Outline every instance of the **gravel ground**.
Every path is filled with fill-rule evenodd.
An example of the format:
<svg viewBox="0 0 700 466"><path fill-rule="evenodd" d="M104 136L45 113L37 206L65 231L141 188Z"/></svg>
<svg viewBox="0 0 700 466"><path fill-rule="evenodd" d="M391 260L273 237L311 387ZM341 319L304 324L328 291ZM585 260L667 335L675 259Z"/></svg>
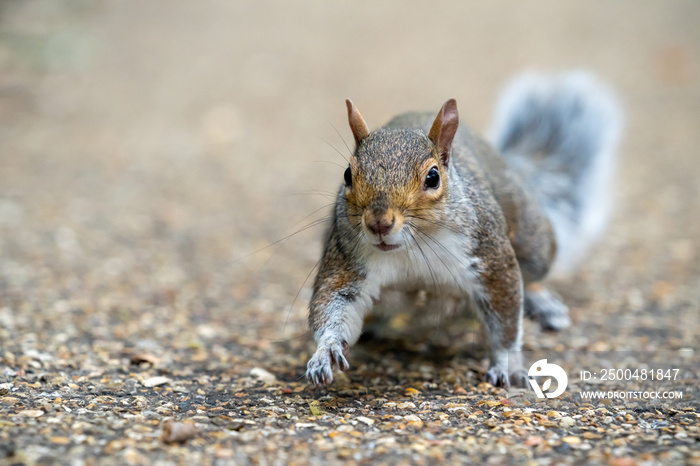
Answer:
<svg viewBox="0 0 700 466"><path fill-rule="evenodd" d="M697 343L700 299L700 5L696 2L371 2L70 2L0 1L0 429L0 464L326 464L333 462L432 464L440 462L563 464L700 464ZM610 400L585 403L569 395L542 403L525 392L507 392L479 382L486 365L480 336L473 322L453 326L437 321L427 338L404 315L385 323L383 333L369 334L349 355L352 368L327 389L313 389L301 377L314 346L304 326L310 273L319 256L323 220L345 166L347 132L343 99L352 97L372 127L407 109L437 109L448 96L457 98L463 120L485 132L499 87L524 67L551 71L585 66L617 89L627 117L617 176L615 217L579 272L552 285L570 305L574 327L558 334L546 334L527 322L524 348L581 358L591 351L635 350L631 368L664 355L664 363L683 366L683 380L668 387L684 390L684 399L657 403Z"/></svg>

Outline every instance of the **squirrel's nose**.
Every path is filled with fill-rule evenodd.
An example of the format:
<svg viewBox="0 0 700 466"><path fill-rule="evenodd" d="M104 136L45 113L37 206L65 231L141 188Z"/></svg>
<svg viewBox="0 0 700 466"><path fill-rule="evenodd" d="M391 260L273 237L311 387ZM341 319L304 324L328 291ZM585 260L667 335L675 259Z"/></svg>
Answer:
<svg viewBox="0 0 700 466"><path fill-rule="evenodd" d="M391 231L395 224L395 217L392 216L390 219L385 217L374 217L370 220L366 222L367 227L370 232L378 236L385 236Z"/></svg>

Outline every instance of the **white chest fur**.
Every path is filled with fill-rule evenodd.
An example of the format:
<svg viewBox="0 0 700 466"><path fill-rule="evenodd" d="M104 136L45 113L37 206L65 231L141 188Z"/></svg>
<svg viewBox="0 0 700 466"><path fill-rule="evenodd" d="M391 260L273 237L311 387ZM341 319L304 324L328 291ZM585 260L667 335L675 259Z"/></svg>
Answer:
<svg viewBox="0 0 700 466"><path fill-rule="evenodd" d="M472 248L465 239L464 235L456 234L447 230L429 236L418 234L408 238L399 250L387 252L376 250L368 251L366 287L366 292L376 301L385 289L410 292L422 289L442 295L450 295L456 298L471 298L482 293L482 287L478 271L479 260L471 254Z"/></svg>
<svg viewBox="0 0 700 466"><path fill-rule="evenodd" d="M471 253L473 249L463 234L454 234L449 229L430 236L418 234L412 236L404 231L401 249L384 252L366 242L366 276L361 291L354 301L336 310L342 314L339 338L352 345L356 342L361 332L364 315L378 306L380 312L392 311L404 309L409 304L412 293L424 290L435 298L436 306L430 306L437 312L449 314L469 302L484 296L484 289L479 277L479 260Z"/></svg>

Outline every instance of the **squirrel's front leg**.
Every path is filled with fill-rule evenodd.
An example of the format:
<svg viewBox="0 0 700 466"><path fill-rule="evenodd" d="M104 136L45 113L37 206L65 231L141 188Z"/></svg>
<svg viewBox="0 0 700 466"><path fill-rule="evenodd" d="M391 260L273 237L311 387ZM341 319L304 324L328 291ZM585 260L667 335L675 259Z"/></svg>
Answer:
<svg viewBox="0 0 700 466"><path fill-rule="evenodd" d="M501 251L491 250L484 261L485 270L482 274L484 292L477 302L479 315L484 325L490 352L490 367L486 374L487 381L496 386L507 387L511 385L526 387L527 372L522 368L521 356L523 323L523 291L522 278L517 261L509 246L501 246ZM513 360L509 360L509 352L517 352L510 355Z"/></svg>
<svg viewBox="0 0 700 466"><path fill-rule="evenodd" d="M306 377L317 386L329 385L333 380L332 368L337 365L340 370L346 371L349 367L346 357L350 346L356 343L361 333L364 315L372 301L363 291L364 276L335 256L334 251L327 251L324 256L314 288L314 292L310 303L309 326L314 333L317 349L307 365Z"/></svg>
<svg viewBox="0 0 700 466"><path fill-rule="evenodd" d="M312 309L316 308L317 312L310 312L310 324L314 333L317 349L307 365L306 377L317 386L329 385L333 380L332 368L337 365L340 370L344 371L348 369L349 365L346 358L350 346L357 341L361 332L365 309L357 303L351 303L344 297L338 296L327 304L312 301Z"/></svg>

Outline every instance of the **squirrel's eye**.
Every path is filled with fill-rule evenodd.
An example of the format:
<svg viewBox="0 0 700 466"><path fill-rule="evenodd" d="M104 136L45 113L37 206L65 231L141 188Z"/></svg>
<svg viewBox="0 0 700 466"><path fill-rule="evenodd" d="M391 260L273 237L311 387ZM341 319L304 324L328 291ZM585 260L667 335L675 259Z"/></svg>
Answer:
<svg viewBox="0 0 700 466"><path fill-rule="evenodd" d="M352 173L350 167L349 167L345 170L344 175L344 177L345 183L347 187L351 187L352 183Z"/></svg>
<svg viewBox="0 0 700 466"><path fill-rule="evenodd" d="M440 183L440 178L438 170L434 167L429 170L429 171L426 177L425 182L425 187L427 188L434 189L438 187Z"/></svg>

